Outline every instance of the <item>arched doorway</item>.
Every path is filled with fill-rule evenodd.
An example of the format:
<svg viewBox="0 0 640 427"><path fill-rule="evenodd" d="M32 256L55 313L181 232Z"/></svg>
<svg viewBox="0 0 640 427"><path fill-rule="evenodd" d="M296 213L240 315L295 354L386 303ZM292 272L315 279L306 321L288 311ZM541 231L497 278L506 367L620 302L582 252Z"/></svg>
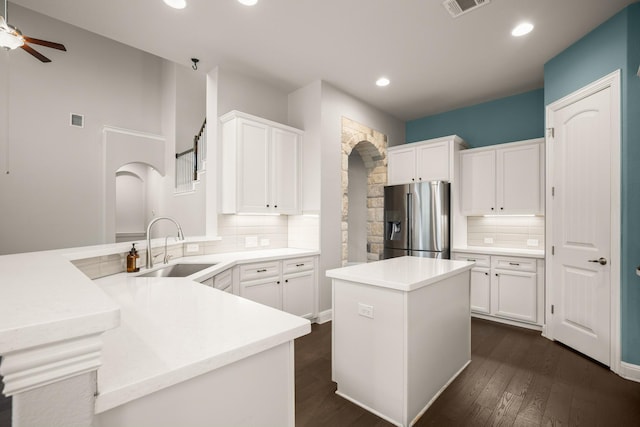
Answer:
<svg viewBox="0 0 640 427"><path fill-rule="evenodd" d="M354 121L343 117L342 122L342 262L344 266L350 261L360 262L365 261L374 261L380 259L383 249L383 204L384 186L387 181L387 139L386 135ZM361 249L364 243L361 239L366 229L366 259ZM362 184L362 176L366 176L366 185ZM350 185L349 179L359 180ZM350 164L356 169L350 173ZM350 206L357 201L358 206ZM362 193L366 191L366 198ZM354 228L351 232L350 227Z"/></svg>

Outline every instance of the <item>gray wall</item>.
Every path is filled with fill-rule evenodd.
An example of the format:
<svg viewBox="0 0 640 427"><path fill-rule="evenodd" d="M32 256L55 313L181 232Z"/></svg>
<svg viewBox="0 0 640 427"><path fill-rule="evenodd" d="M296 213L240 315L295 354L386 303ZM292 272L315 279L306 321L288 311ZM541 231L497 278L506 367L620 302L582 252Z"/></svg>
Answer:
<svg viewBox="0 0 640 427"><path fill-rule="evenodd" d="M26 35L64 43L69 51L61 52L39 47L40 51L54 61L45 65L21 50L0 53L0 105L10 106L4 118L7 124L0 133L0 164L4 167L0 174L0 254L97 244L101 242L101 210L102 184L101 131L103 124L157 134L161 133L162 59L12 4L12 21L18 23ZM69 127L69 116L71 112L85 115L85 128Z"/></svg>

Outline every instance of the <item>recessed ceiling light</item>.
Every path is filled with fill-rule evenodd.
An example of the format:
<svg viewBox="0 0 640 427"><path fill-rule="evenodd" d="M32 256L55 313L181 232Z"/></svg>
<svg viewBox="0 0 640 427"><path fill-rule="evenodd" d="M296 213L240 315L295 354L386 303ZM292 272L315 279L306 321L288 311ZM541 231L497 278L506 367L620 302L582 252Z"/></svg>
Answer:
<svg viewBox="0 0 640 427"><path fill-rule="evenodd" d="M527 34L531 32L534 28L533 24L526 22L518 25L512 30L511 34L516 37L519 37Z"/></svg>
<svg viewBox="0 0 640 427"><path fill-rule="evenodd" d="M163 0L165 4L166 4L171 7L177 9L183 9L187 6L186 0Z"/></svg>
<svg viewBox="0 0 640 427"><path fill-rule="evenodd" d="M246 6L253 6L257 4L258 0L238 0L240 3Z"/></svg>
<svg viewBox="0 0 640 427"><path fill-rule="evenodd" d="M381 77L376 81L376 85L380 87L384 87L389 85L390 84L390 80L389 79L385 77Z"/></svg>

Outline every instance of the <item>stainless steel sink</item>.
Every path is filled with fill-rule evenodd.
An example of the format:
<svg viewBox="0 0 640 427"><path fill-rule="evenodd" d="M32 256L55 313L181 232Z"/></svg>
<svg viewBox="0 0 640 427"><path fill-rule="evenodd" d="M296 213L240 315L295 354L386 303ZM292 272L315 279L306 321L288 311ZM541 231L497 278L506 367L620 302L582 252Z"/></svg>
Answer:
<svg viewBox="0 0 640 427"><path fill-rule="evenodd" d="M207 268L216 265L216 263L201 264L183 263L179 263L160 268L140 275L137 277L185 277Z"/></svg>

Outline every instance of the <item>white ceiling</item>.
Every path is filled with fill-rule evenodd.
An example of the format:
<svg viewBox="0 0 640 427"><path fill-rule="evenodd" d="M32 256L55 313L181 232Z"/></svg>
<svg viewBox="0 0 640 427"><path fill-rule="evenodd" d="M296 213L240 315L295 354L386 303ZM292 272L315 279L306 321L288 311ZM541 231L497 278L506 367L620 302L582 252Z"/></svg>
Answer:
<svg viewBox="0 0 640 427"><path fill-rule="evenodd" d="M409 120L543 87L543 64L635 0L493 0L487 5L454 19L442 6L442 0L260 0L257 6L246 7L233 0L188 0L187 9L175 10L168 7L160 0L13 0L12 2L126 44L185 65L191 65L190 57L200 58L200 69L206 71L219 65L257 77L287 91L292 91L320 79L333 85L402 120ZM534 32L520 39L509 35L513 26L524 19L535 24ZM33 37L49 39L25 22L11 22ZM391 85L385 88L375 87L374 80L383 75L391 79Z"/></svg>

